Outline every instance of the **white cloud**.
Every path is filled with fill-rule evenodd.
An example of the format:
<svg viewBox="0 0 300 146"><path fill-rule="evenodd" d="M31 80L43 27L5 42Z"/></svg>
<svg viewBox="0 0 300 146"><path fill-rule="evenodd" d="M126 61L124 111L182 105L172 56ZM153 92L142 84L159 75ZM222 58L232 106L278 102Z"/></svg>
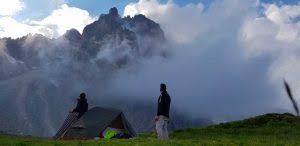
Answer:
<svg viewBox="0 0 300 146"><path fill-rule="evenodd" d="M141 84L145 83L144 89L149 90L162 81L167 83L173 98L179 106L195 111L206 111L201 114L208 114L220 120L249 116L255 114L261 114L269 111L276 112L273 108L285 108L289 106L278 107L278 94L273 94L274 90L269 82L265 77L268 73L268 65L264 59L260 62L254 59L246 59L244 53L246 47L240 44L239 40L241 28L248 27L244 21L252 21L257 15L257 5L256 1L250 0L221 0L212 2L212 4L204 9L202 3L194 4L189 4L185 6L180 6L170 0L166 3L161 3L156 0L139 0L139 2L129 4L125 9L124 16L128 15L132 16L141 13L160 24L166 34L167 38L172 40L170 49L173 53L171 58L166 61L151 60L149 64L143 65L143 69L142 73L135 74L126 81L120 81L122 89L126 92L140 92L134 90ZM255 39L256 34L269 36L269 34L260 33L260 29L264 30L266 28L261 28L256 31L249 30L249 34L243 34L250 40ZM132 89L127 89L123 84L130 81ZM273 27L268 28L268 26L262 25L269 29L273 29ZM139 93L136 95L141 95L144 93ZM201 113L197 112L195 115Z"/></svg>
<svg viewBox="0 0 300 146"><path fill-rule="evenodd" d="M253 18L247 19L244 24L242 30L242 40L245 44L245 48L246 48L249 56L257 56L263 54L271 54L275 56L281 55L285 52L297 51L300 46L300 12L300 5L288 5L278 6L274 4L269 5L265 5L265 15L261 17L257 18Z"/></svg>
<svg viewBox="0 0 300 146"><path fill-rule="evenodd" d="M171 0L166 3L161 3L157 0L140 0L136 3L131 3L125 7L123 16L133 16L137 14L143 14L149 18L160 24L164 31L168 39L174 42L182 44L188 43L192 43L200 37L202 37L212 32L215 33L218 31L222 32L225 30L222 30L224 26L220 25L221 23L232 24L238 27L241 25L236 22L230 22L231 20L234 21L239 21L239 19L248 15L252 10L250 10L252 5L255 5L252 0L246 0L242 2L238 0L223 1L217 2L213 2L209 8L204 11L204 5L200 2L196 4L191 3L184 6L180 6ZM219 33L219 37L223 37L230 34ZM246 13L243 15L238 13Z"/></svg>
<svg viewBox="0 0 300 146"><path fill-rule="evenodd" d="M290 82L292 86L295 90L296 97L300 100L300 75L300 70L299 66L300 62L300 10L300 4L296 5L285 5L279 6L275 4L271 4L265 5L263 3L264 7L264 16L257 18L251 18L246 21L242 29L242 34L241 38L243 47L247 50L247 56L251 58L253 57L270 56L272 61L269 71L270 78L271 82L275 85L282 85L282 79L285 78ZM284 97L282 99L284 104L290 103L286 100L284 90L282 90L282 86L278 86L281 92Z"/></svg>
<svg viewBox="0 0 300 146"><path fill-rule="evenodd" d="M17 38L24 36L30 33L33 34L41 34L48 37L52 37L53 35L53 31L50 29L46 27L42 26L33 26L22 23L21 23L10 17L0 17L0 38L6 37Z"/></svg>
<svg viewBox="0 0 300 146"><path fill-rule="evenodd" d="M70 7L66 4L62 4L58 9L54 10L53 11L50 15L41 20L34 20L28 19L22 22L16 20L10 17L0 17L0 37L10 37L15 38L23 36L30 33L32 34L36 34L36 33L45 35L46 36L51 38L53 37L57 37L62 35L68 30L74 28L81 32L86 25L94 21L95 19L91 17L87 11L74 7Z"/></svg>
<svg viewBox="0 0 300 146"><path fill-rule="evenodd" d="M189 75L184 77L184 81L176 81L182 83L187 80L187 84L202 84L194 80L194 77L201 78L204 76L202 80L208 79L211 85L214 79L210 76L216 72L220 72L223 77L219 80L219 84L228 84L244 82L247 84L254 81L257 86L261 86L269 89L258 91L253 85L249 85L243 90L240 85L237 89L244 91L238 95L229 95L234 96L253 98L247 102L261 102L265 107L290 108L290 102L287 97L283 87L282 79L286 78L290 83L295 92L296 96L300 102L300 13L300 4L264 4L259 1L249 0L242 1L238 0L215 1L209 7L203 10L203 4L190 4L186 6L179 6L171 1L163 4L156 0L140 0L138 2L127 5L124 12L124 16L128 15L132 16L139 13L143 14L159 23L165 32L168 38L175 42L183 44L188 44L188 46L180 46L184 51L177 51L180 57L174 58L178 60L184 55L188 63L182 63L180 67L185 67ZM232 72L232 75L237 77L246 74L239 82L235 77L229 82L221 81L231 77L226 72L234 69L241 70L243 73ZM197 70L197 66L203 70L209 70L209 75ZM174 75L169 81L175 80L181 76ZM188 93L195 92L189 85ZM166 74L171 70L171 72L178 72L171 69L167 69ZM195 95L210 96L202 93L198 93ZM245 94L248 90L253 90L249 95ZM212 90L219 90L216 84ZM244 69L254 73L243 72ZM205 60L200 58L208 56ZM267 97L271 92L273 96ZM200 62L205 62L203 67ZM221 66L215 64L227 64ZM265 104L260 100L266 100ZM257 107L255 104L249 107ZM210 68L221 68L214 70ZM210 99L212 103L216 100ZM217 94L211 96L214 97L219 95ZM229 97L225 100L232 100ZM192 79L187 79L190 75ZM232 107L227 106L228 110ZM203 89L207 86L201 86ZM231 91L227 90L226 94ZM176 65L176 62L171 63ZM169 77L159 78L164 79ZM178 85L174 84L175 88ZM231 62L232 59L236 60ZM195 59L192 61L188 60Z"/></svg>
<svg viewBox="0 0 300 146"><path fill-rule="evenodd" d="M63 4L60 8L53 11L50 16L47 17L40 21L30 21L30 24L45 26L54 29L57 33L58 35L62 35L68 30L74 28L81 32L86 25L94 21L95 19L90 16L88 12L89 11L84 10L74 7L70 7L66 4Z"/></svg>
<svg viewBox="0 0 300 146"><path fill-rule="evenodd" d="M22 1L24 0L0 0L0 17L1 15L4 16L10 16L15 14L21 11L25 6L24 2Z"/></svg>
<svg viewBox="0 0 300 146"><path fill-rule="evenodd" d="M200 3L196 4L189 4L183 7L179 6L172 1L168 1L166 4L162 4L156 0L141 0L136 3L131 3L125 7L123 16L130 16L132 17L137 14L142 14L159 23L163 28L165 32L169 39L173 40L179 43L184 43L189 42L193 40L193 38L197 37L204 29L195 29L193 30L189 28L200 28L201 24L202 13L204 8L203 4Z"/></svg>

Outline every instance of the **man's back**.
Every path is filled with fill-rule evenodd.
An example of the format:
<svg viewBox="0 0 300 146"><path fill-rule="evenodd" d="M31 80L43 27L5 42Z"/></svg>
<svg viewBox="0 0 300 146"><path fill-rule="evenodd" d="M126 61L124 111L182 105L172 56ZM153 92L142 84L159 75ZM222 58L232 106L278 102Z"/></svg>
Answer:
<svg viewBox="0 0 300 146"><path fill-rule="evenodd" d="M79 113L78 118L80 118L86 111L87 113L88 107L87 99L85 98L82 98L78 99L78 100L76 108L72 111L74 112L78 112Z"/></svg>
<svg viewBox="0 0 300 146"><path fill-rule="evenodd" d="M169 113L170 107L171 99L168 93L166 92L168 91L163 91L160 96L158 100L158 105L157 116L162 115L168 117L169 117Z"/></svg>

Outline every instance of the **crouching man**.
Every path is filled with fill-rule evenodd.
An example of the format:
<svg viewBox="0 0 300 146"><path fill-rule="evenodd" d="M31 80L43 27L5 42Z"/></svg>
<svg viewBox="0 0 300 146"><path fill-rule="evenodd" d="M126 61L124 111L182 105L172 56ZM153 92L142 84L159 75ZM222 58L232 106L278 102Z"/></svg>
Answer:
<svg viewBox="0 0 300 146"><path fill-rule="evenodd" d="M74 109L69 112L74 113L78 113L78 114L77 118L79 119L84 113L88 111L88 105L86 97L86 94L85 93L81 93L78 99L77 100L77 105Z"/></svg>
<svg viewBox="0 0 300 146"><path fill-rule="evenodd" d="M169 111L170 107L171 99L166 89L167 89L165 84L161 84L160 86L160 90L161 94L158 99L157 115L155 117L156 124L156 128L158 139L162 139L163 140L168 139L168 129L167 129L169 121Z"/></svg>

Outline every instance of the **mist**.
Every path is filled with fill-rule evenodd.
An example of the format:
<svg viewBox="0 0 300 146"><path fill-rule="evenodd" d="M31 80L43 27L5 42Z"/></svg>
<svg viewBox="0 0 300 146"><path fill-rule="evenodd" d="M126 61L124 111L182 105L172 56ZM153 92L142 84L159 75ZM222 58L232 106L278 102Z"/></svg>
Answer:
<svg viewBox="0 0 300 146"><path fill-rule="evenodd" d="M130 4L126 7L124 16L140 13L144 14L159 23L165 32L167 37L171 43L170 49L172 53L171 57L167 59L154 59L145 61L143 65L137 67L141 70L137 73L126 71L119 73L119 77L114 81L120 91L124 94L131 94L135 96L146 94L154 99L160 82L166 83L172 97L173 105L185 111L187 114L198 117L204 116L209 117L215 122L222 122L240 119L255 115L271 112L286 112L291 110L288 103L283 106L279 103L283 100L287 100L280 82L272 83L270 80L270 67L274 61L271 56L266 55L251 57L249 54L244 34L244 28L247 21L261 17L257 9L265 10L260 8L263 3L256 3L253 1L215 1L206 9L202 3L188 5L181 7L170 1L164 4L157 1L150 1L140 0L139 2ZM124 86L129 82L131 86Z"/></svg>

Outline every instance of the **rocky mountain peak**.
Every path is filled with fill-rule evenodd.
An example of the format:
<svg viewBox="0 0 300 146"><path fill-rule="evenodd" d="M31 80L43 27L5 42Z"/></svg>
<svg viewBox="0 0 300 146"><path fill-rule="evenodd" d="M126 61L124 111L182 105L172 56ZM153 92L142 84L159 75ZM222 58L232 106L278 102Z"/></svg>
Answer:
<svg viewBox="0 0 300 146"><path fill-rule="evenodd" d="M81 35L79 31L75 29L71 29L69 30L64 34L64 38L68 39L68 40L76 42L77 41L81 40Z"/></svg>
<svg viewBox="0 0 300 146"><path fill-rule="evenodd" d="M118 17L119 16L118 11L119 10L115 7L114 7L109 10L109 14L107 14L113 17Z"/></svg>
<svg viewBox="0 0 300 146"><path fill-rule="evenodd" d="M120 45L124 45L126 42L126 48L130 48L134 52L142 56L153 54L151 52L162 47L155 46L152 44L163 44L165 40L164 34L159 25L145 16L140 14L133 17L125 17L123 18L119 16L117 8L114 7L110 9L108 14L102 14L98 20L86 26L83 31L82 36L82 41L83 41L81 49L86 52L92 57L96 57L99 51L100 52L107 48L105 47L108 42L114 42L110 46L110 50L114 50L114 48L120 48ZM142 40L146 42L153 41L152 43L143 43L143 47L140 47ZM123 50L119 50L118 52L125 51Z"/></svg>

